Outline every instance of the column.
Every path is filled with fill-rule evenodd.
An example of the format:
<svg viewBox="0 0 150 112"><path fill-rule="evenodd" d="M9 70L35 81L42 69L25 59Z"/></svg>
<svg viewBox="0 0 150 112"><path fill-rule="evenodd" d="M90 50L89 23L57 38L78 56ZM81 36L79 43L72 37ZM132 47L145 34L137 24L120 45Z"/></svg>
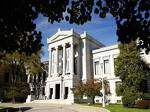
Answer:
<svg viewBox="0 0 150 112"><path fill-rule="evenodd" d="M54 84L53 88L52 99L55 99L56 89L56 85Z"/></svg>
<svg viewBox="0 0 150 112"><path fill-rule="evenodd" d="M30 80L30 74L27 74L27 83L28 83L32 82Z"/></svg>
<svg viewBox="0 0 150 112"><path fill-rule="evenodd" d="M64 84L63 86L64 77L62 75L61 77L60 90L60 99L64 99Z"/></svg>
<svg viewBox="0 0 150 112"><path fill-rule="evenodd" d="M51 68L52 64L52 49L50 47L49 52L49 64L48 73L49 73L48 75L50 78L51 74L51 70L52 66Z"/></svg>
<svg viewBox="0 0 150 112"><path fill-rule="evenodd" d="M114 56L112 55L110 55L110 74L112 78L113 76L114 78L115 74L114 61Z"/></svg>
<svg viewBox="0 0 150 112"><path fill-rule="evenodd" d="M76 67L77 71L77 75L81 75L80 70L82 61L81 63L80 60L80 48L78 44L77 49L77 69Z"/></svg>
<svg viewBox="0 0 150 112"><path fill-rule="evenodd" d="M65 75L66 62L66 47L64 43L63 48L63 75Z"/></svg>
<svg viewBox="0 0 150 112"><path fill-rule="evenodd" d="M71 69L70 67L70 72L73 76L74 72L74 45L72 41L71 45L71 49L70 50L71 54L70 58L71 60L70 59L71 65L70 63L71 67L70 65Z"/></svg>
<svg viewBox="0 0 150 112"><path fill-rule="evenodd" d="M55 73L57 77L58 75L58 45L56 48L56 58L55 69Z"/></svg>

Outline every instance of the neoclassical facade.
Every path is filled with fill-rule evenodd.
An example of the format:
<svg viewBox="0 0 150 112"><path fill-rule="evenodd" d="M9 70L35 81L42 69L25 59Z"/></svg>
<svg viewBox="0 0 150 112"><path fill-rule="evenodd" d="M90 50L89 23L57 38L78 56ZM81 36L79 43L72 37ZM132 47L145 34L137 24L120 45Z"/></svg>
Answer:
<svg viewBox="0 0 150 112"><path fill-rule="evenodd" d="M117 57L119 53L118 45L106 46L101 43L95 39L93 38L85 32L82 34L77 33L73 29L65 31L60 31L62 30L58 29L58 32L51 37L47 39L49 56L48 76L46 80L45 91L45 102L58 103L58 102L70 104L75 102L76 98L73 93L72 90L76 85L77 84L81 81L85 82L86 80L94 78L100 80L101 80L103 76L109 83L110 93L107 97L107 98L110 102L111 103L115 103L121 100L121 96L117 96L116 92L116 88L120 81L119 77L115 76L114 68L115 68L114 62ZM142 58L148 63L150 63L150 55L146 55L143 51L143 53L141 53ZM96 95L95 102L101 102L102 98ZM148 82L150 86L150 81Z"/></svg>

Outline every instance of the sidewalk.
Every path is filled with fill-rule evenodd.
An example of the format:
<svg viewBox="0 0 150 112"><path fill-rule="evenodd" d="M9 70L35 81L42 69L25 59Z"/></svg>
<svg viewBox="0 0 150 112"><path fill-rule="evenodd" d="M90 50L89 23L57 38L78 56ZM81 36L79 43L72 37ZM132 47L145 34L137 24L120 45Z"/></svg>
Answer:
<svg viewBox="0 0 150 112"><path fill-rule="evenodd" d="M82 105L78 104L74 104L71 106L67 108L70 108L77 111L78 112L110 112L110 111L104 108L99 107L87 106Z"/></svg>
<svg viewBox="0 0 150 112"><path fill-rule="evenodd" d="M3 107L10 107L21 108L19 107L24 108L32 108L24 112L59 112L57 111L66 112L110 112L110 111L104 108L99 107L87 106L82 105L78 104L68 105L58 104L42 103L22 103L18 104L6 103L0 103L0 106Z"/></svg>

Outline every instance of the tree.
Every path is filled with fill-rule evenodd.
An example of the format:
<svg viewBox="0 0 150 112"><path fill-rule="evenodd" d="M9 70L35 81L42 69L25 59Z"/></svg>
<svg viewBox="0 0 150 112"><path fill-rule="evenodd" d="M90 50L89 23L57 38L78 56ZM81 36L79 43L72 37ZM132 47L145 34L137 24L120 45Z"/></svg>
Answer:
<svg viewBox="0 0 150 112"><path fill-rule="evenodd" d="M132 43L126 44L120 44L119 47L120 51L120 55L117 58L115 64L116 62L115 72L116 76L119 76L122 81L122 83L119 87L119 90L116 90L124 97L122 98L123 104L124 106L129 107L133 107L135 105L135 101L140 98L144 95L144 90L147 88L141 88L141 84L146 80L149 75L150 77L150 69L146 63L141 59L140 54L140 49L137 48L136 43L135 41L130 42Z"/></svg>
<svg viewBox="0 0 150 112"><path fill-rule="evenodd" d="M29 71L27 72L31 74L35 74L39 73L40 69L40 68L41 67L36 65L40 65L40 60L40 58L38 54L33 54L30 56L28 56L24 53L20 53L16 51L17 52L15 52L11 54L9 54L7 53L5 57L4 57L0 60L1 64L5 66L5 70L8 74L9 72L9 80L8 84L9 83L7 88L8 92L7 90L7 95L5 95L9 98L12 98L12 102L14 103L16 98L23 96L25 97L26 96L29 94L29 85L27 83L26 79L27 79L26 77L27 73L25 72ZM34 65L33 61L36 61L36 63L39 63L39 64Z"/></svg>
<svg viewBox="0 0 150 112"><path fill-rule="evenodd" d="M31 5L31 1L29 0L16 0L12 1L6 0L2 0L0 4L0 31L1 29L0 38L0 55L1 57L5 55L7 53L11 53L17 50L19 52L23 52L29 55L33 53L37 53L41 48L42 47L41 40L41 33L35 30L36 26L33 22L37 17L38 15L38 13L34 11L32 6Z"/></svg>
<svg viewBox="0 0 150 112"><path fill-rule="evenodd" d="M6 0L2 0L0 4L0 54L2 57L5 53L9 53L17 50L20 52L24 52L28 54L35 53L40 50L42 45L41 42L41 33L35 30L36 26L34 21L38 16L39 13L48 18L49 22L53 23L54 22L59 22L65 18L65 19L71 23L82 24L92 19L93 11L98 14L100 18L106 18L107 14L111 14L115 18L117 26L117 30L118 40L123 43L128 43L133 40L139 39L139 47L147 49L147 53L150 49L150 40L149 36L150 17L149 19L150 11L149 13L150 1L148 0L95 0L97 1L91 0L71 0L73 1L65 0L12 0L14 1Z"/></svg>
<svg viewBox="0 0 150 112"><path fill-rule="evenodd" d="M83 24L84 23L91 20L93 14L92 13L93 10L91 9L94 9L94 11L100 18L104 18L108 15L106 14L111 14L115 19L117 26L117 30L116 32L118 36L118 41L120 41L122 43L128 43L135 40L139 39L139 47L142 48L146 48L146 52L150 51L150 37L149 39L150 33L150 29L149 31L150 25L150 0L105 0L96 0L94 3L94 0L75 0L71 2L71 8L67 8L69 9L67 10L70 15L67 16L66 19L67 20L71 23Z"/></svg>
<svg viewBox="0 0 150 112"><path fill-rule="evenodd" d="M100 90L102 89L102 85L100 81L99 83L97 80L90 79L92 80L87 80L86 83L84 83L80 82L73 90L73 91L76 97L77 96L83 96L84 95L91 98L92 102L92 104L96 103L94 102L95 96L100 96L101 94ZM105 79L104 84L105 94L109 94L108 85L108 83Z"/></svg>
<svg viewBox="0 0 150 112"><path fill-rule="evenodd" d="M84 94L85 95L91 98L92 100L92 104L94 104L95 100L94 102L95 96L99 96L100 95L100 91L101 87L100 83L96 82L93 80L87 80L85 84L84 85L85 90L84 88L85 91Z"/></svg>

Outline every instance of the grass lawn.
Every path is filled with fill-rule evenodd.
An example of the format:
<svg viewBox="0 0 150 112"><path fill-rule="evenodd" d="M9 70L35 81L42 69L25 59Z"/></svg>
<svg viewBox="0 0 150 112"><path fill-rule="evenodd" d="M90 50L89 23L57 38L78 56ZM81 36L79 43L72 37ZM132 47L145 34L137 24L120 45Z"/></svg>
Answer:
<svg viewBox="0 0 150 112"><path fill-rule="evenodd" d="M107 106L106 105L106 109L110 110L110 112L150 112L150 109L144 109L130 108L126 108L124 107L120 104L111 104ZM80 105L90 106L101 107L102 107L101 104L93 104L95 105L91 104L89 105L86 103L84 103Z"/></svg>
<svg viewBox="0 0 150 112"><path fill-rule="evenodd" d="M125 108L121 105L117 104L119 105L115 104L117 105L112 105L106 106L106 109L110 110L112 112L150 112L150 109L143 109L129 108Z"/></svg>

